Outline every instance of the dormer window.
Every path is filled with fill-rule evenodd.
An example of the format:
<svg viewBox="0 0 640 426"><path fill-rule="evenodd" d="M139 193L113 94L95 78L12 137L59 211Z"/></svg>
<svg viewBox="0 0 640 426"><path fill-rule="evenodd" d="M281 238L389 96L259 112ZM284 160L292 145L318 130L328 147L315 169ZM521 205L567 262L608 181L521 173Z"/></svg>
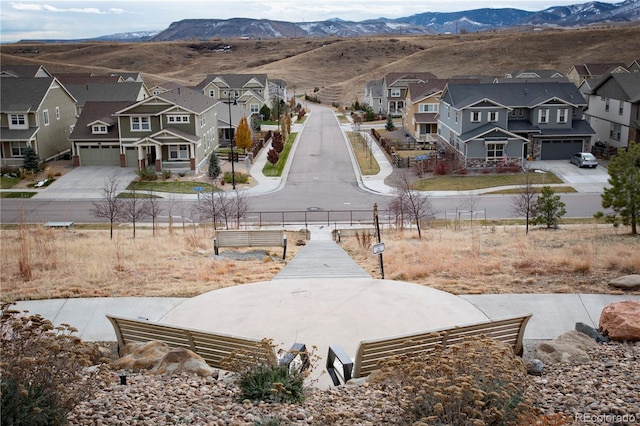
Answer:
<svg viewBox="0 0 640 426"><path fill-rule="evenodd" d="M9 128L12 129L27 129L28 127L26 116L25 114L10 114L9 124Z"/></svg>
<svg viewBox="0 0 640 426"><path fill-rule="evenodd" d="M539 110L539 115L538 120L539 124L547 124L549 119L549 110L545 108L543 108Z"/></svg>
<svg viewBox="0 0 640 426"><path fill-rule="evenodd" d="M471 114L471 122L472 122L476 123L481 121L481 112L477 111L472 111Z"/></svg>
<svg viewBox="0 0 640 426"><path fill-rule="evenodd" d="M210 89L209 92L209 97L214 98L215 98L215 91L214 89Z"/></svg>
<svg viewBox="0 0 640 426"><path fill-rule="evenodd" d="M567 116L568 118L567 109L565 108L560 108L562 109L558 109L557 114L558 112L557 121L558 123L562 124L567 123Z"/></svg>
<svg viewBox="0 0 640 426"><path fill-rule="evenodd" d="M106 125L102 124L96 124L92 126L92 134L107 134L108 130Z"/></svg>
<svg viewBox="0 0 640 426"><path fill-rule="evenodd" d="M498 120L498 112L496 111L490 111L489 114L489 121L492 122L497 122Z"/></svg>
<svg viewBox="0 0 640 426"><path fill-rule="evenodd" d="M395 89L391 89L391 97L400 97L401 95L401 90L398 88L393 88Z"/></svg>

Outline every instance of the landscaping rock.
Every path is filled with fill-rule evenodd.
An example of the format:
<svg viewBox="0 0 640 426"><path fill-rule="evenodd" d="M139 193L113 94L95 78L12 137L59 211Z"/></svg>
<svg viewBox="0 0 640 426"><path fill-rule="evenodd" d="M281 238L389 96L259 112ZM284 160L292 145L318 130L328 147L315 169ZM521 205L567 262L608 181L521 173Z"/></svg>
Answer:
<svg viewBox="0 0 640 426"><path fill-rule="evenodd" d="M544 373L544 364L541 360L537 359L532 359L526 364L527 372L529 375L540 376Z"/></svg>
<svg viewBox="0 0 640 426"><path fill-rule="evenodd" d="M202 357L190 350L182 348L175 348L170 350L150 372L156 374L194 373L201 377L218 376L218 371L208 365Z"/></svg>
<svg viewBox="0 0 640 426"><path fill-rule="evenodd" d="M636 274L624 276L611 280L608 284L613 287L626 290L640 289L640 275Z"/></svg>
<svg viewBox="0 0 640 426"><path fill-rule="evenodd" d="M597 343L607 342L611 339L603 335L596 329L582 322L575 323L575 330L580 332L594 339Z"/></svg>
<svg viewBox="0 0 640 426"><path fill-rule="evenodd" d="M640 341L640 302L636 301L623 301L607 305L603 310L600 317L599 326L601 332L613 340L622 341Z"/></svg>
<svg viewBox="0 0 640 426"><path fill-rule="evenodd" d="M571 364L582 364L590 361L588 350L594 349L599 346L593 339L586 335L577 331L573 330L561 335L555 339L541 344L536 348L535 354L535 358L546 364L566 363Z"/></svg>
<svg viewBox="0 0 640 426"><path fill-rule="evenodd" d="M168 345L164 343L156 341L142 343L131 343L124 346L120 351L121 358L112 362L112 368L116 370L122 369L137 372L141 370L150 370L157 366L164 357L169 353L170 349Z"/></svg>

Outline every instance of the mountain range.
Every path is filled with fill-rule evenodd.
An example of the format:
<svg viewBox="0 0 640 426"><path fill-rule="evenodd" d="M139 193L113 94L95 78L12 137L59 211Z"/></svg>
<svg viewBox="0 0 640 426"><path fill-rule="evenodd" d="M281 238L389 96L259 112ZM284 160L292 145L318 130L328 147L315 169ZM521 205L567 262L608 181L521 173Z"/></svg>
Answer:
<svg viewBox="0 0 640 426"><path fill-rule="evenodd" d="M168 28L157 32L138 32L114 34L91 39L98 41L159 41L204 40L220 38L261 38L326 37L331 36L348 37L397 34L402 35L441 34L454 34L495 30L518 27L527 27L535 29L552 28L570 28L611 23L640 23L640 0L626 0L615 4L595 1L567 6L557 6L548 8L538 12L532 12L511 8L492 9L488 8L446 13L438 12L428 12L395 19L382 18L357 22L334 19L324 21L299 23L261 19L238 18L226 19L187 19L171 23Z"/></svg>

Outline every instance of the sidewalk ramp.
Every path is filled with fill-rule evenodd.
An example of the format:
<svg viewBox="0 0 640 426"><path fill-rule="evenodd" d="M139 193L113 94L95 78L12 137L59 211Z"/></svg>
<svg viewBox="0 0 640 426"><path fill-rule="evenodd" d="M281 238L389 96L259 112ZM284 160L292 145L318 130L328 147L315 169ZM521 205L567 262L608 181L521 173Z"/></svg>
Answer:
<svg viewBox="0 0 640 426"><path fill-rule="evenodd" d="M353 261L350 257L341 247L331 240L309 240L306 244L295 256L274 278L274 280L285 279L318 278L371 278L370 274Z"/></svg>

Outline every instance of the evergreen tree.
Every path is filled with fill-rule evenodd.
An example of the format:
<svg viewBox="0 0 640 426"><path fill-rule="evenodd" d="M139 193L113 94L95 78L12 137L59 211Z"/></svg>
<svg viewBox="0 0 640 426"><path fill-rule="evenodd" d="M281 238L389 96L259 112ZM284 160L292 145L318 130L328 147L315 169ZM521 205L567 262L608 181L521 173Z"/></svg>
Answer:
<svg viewBox="0 0 640 426"><path fill-rule="evenodd" d="M271 116L271 109L265 104L263 104L263 105L260 109L259 113L263 120L269 120Z"/></svg>
<svg viewBox="0 0 640 426"><path fill-rule="evenodd" d="M216 152L215 151L210 154L209 158L208 175L210 179L214 180L218 178L218 177L221 173L221 168L219 162L219 158Z"/></svg>
<svg viewBox="0 0 640 426"><path fill-rule="evenodd" d="M552 188L548 186L544 186L541 190L541 194L537 199L533 211L534 217L532 222L535 224L545 224L548 228L557 227L560 218L566 214L565 204L560 201L560 196L556 195Z"/></svg>
<svg viewBox="0 0 640 426"><path fill-rule="evenodd" d="M40 160L37 153L31 146L27 146L23 151L23 168L28 171L36 173L40 170Z"/></svg>
<svg viewBox="0 0 640 426"><path fill-rule="evenodd" d="M605 208L610 208L622 219L622 223L631 226L632 235L637 235L637 226L640 221L640 144L636 143L630 143L627 151L622 150L615 156L611 160L608 166L608 172L610 176L608 180L610 187L605 188L602 197L602 206Z"/></svg>
<svg viewBox="0 0 640 426"><path fill-rule="evenodd" d="M393 120L391 114L390 114L388 115L387 116L387 121L385 127L387 131L391 131L395 130L395 126L393 122Z"/></svg>

